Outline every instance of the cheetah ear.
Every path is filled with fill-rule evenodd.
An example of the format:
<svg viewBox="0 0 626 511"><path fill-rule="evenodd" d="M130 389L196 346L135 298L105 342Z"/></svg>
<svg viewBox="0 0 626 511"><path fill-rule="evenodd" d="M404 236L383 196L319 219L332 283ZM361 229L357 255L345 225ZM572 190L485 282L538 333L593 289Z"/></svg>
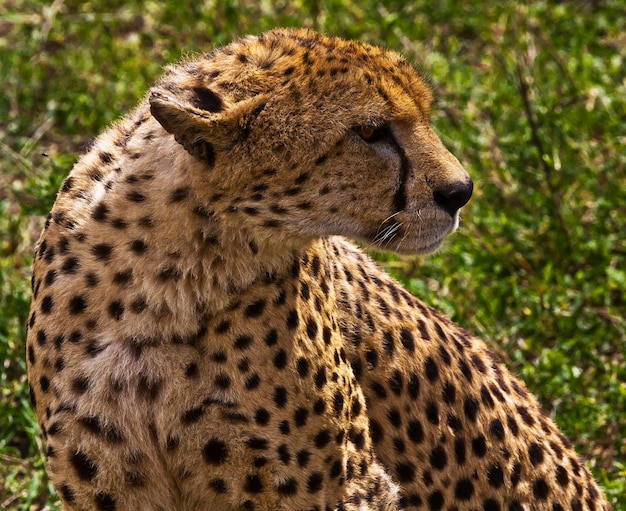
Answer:
<svg viewBox="0 0 626 511"><path fill-rule="evenodd" d="M267 101L265 95L259 95L234 104L224 102L216 93L206 88L194 88L174 95L171 91L158 87L151 89L149 100L151 113L163 127L169 133L193 156L202 161L213 164L215 157L215 150L227 150L246 139L252 122L264 108Z"/></svg>

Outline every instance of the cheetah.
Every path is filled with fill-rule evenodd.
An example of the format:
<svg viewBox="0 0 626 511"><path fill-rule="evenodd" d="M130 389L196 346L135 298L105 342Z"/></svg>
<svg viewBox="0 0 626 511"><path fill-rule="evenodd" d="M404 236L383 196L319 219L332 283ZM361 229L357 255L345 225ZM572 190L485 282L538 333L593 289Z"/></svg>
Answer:
<svg viewBox="0 0 626 511"><path fill-rule="evenodd" d="M27 357L31 397L44 438L47 469L65 509L317 511L426 509L505 511L608 510L608 504L571 445L524 387L483 343L410 295L348 239L399 253L427 254L437 250L458 225L459 211L471 197L473 184L460 162L446 150L428 124L433 94L425 78L395 52L302 29L276 29L169 67L137 108L97 138L63 183L38 244L33 269L33 302L28 322Z"/></svg>

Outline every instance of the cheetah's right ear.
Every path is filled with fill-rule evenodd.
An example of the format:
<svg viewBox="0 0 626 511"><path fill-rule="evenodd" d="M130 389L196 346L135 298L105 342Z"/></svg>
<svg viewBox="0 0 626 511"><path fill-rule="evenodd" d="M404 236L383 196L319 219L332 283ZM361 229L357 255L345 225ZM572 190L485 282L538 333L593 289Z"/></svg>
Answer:
<svg viewBox="0 0 626 511"><path fill-rule="evenodd" d="M175 138L191 155L204 162L214 163L215 149L222 150L230 149L236 144L245 140L252 122L264 108L267 101L265 95L259 95L234 104L224 102L216 93L206 88L194 88L175 93L162 87L156 87L151 90L149 100L151 113L167 132L171 133Z"/></svg>

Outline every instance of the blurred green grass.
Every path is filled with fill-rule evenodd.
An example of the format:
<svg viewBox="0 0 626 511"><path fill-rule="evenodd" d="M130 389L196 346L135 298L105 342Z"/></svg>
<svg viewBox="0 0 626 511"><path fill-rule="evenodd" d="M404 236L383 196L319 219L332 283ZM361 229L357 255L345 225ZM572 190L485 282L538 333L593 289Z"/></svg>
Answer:
<svg viewBox="0 0 626 511"><path fill-rule="evenodd" d="M57 190L76 157L103 128L135 105L165 65L191 53L207 51L247 33L258 33L276 26L306 26L345 37L362 39L398 50L432 77L439 101L432 120L443 139L476 179L476 195L465 210L462 227L439 255L425 259L376 255L408 289L491 342L512 370L520 374L584 457L616 509L626 509L626 29L626 6L622 0L501 2L340 0L283 2L221 1L66 1L0 0L0 361L0 509L57 509L56 501L38 455L38 429L28 401L24 356L24 330L30 298L29 283L32 248Z"/></svg>

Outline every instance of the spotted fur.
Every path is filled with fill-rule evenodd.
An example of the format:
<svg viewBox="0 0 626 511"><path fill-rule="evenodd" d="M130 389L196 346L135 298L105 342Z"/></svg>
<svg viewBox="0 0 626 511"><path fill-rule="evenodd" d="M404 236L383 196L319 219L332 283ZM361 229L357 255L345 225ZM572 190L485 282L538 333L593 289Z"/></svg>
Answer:
<svg viewBox="0 0 626 511"><path fill-rule="evenodd" d="M33 404L45 439L48 470L65 509L130 510L487 510L601 510L609 507L577 454L531 395L481 342L411 296L343 236L401 253L429 253L458 227L458 211L470 197L473 184L459 163L442 145L427 123L433 95L424 79L397 54L369 45L319 35L307 30L274 30L169 68L138 108L99 137L64 181L37 248L33 272L33 301L28 327L27 354Z"/></svg>

